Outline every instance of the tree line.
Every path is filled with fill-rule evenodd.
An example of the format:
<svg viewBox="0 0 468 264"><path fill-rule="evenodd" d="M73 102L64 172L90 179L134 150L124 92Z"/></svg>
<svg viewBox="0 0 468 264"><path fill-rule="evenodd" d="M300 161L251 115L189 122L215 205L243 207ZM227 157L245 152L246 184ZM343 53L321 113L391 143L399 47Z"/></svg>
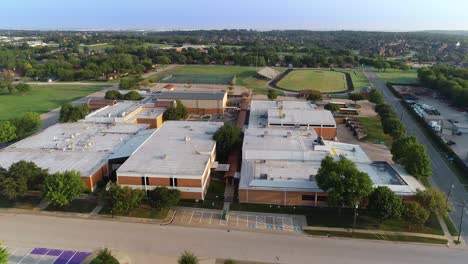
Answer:
<svg viewBox="0 0 468 264"><path fill-rule="evenodd" d="M32 112L26 112L21 116L17 117L4 121L0 121L0 143L4 143L25 138L31 135L37 131L41 127L43 123L41 119L39 114Z"/></svg>
<svg viewBox="0 0 468 264"><path fill-rule="evenodd" d="M462 107L468 107L468 69L455 67L446 65L435 65L431 67L425 67L418 69L418 76L419 80L422 85L435 90L439 92L443 95L449 98L454 105Z"/></svg>

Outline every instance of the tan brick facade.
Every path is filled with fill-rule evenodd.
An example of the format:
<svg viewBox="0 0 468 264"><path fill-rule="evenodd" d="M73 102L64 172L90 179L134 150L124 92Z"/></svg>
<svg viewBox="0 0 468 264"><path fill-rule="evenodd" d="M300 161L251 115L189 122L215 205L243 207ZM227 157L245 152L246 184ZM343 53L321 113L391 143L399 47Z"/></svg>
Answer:
<svg viewBox="0 0 468 264"><path fill-rule="evenodd" d="M87 188L91 189L93 191L97 183L103 179L103 177L108 175L108 169L109 171L108 164L105 164L105 165L95 172L93 175L89 176L85 176L81 177Z"/></svg>
<svg viewBox="0 0 468 264"><path fill-rule="evenodd" d="M328 195L326 193L306 192L294 192L280 191L258 190L251 190L239 189L239 203L247 203L270 204L280 205L313 206L326 206L328 203L319 197L325 197Z"/></svg>

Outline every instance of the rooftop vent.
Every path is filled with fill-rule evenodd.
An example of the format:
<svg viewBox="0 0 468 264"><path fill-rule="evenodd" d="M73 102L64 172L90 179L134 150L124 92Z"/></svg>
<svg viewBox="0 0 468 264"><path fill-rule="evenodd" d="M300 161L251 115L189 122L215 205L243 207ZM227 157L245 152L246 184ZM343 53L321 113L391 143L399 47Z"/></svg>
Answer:
<svg viewBox="0 0 468 264"><path fill-rule="evenodd" d="M164 154L159 157L163 160L167 159L167 154Z"/></svg>
<svg viewBox="0 0 468 264"><path fill-rule="evenodd" d="M292 137L292 134L289 130L286 134L287 139L288 138Z"/></svg>
<svg viewBox="0 0 468 264"><path fill-rule="evenodd" d="M259 163L266 163L266 160L260 160Z"/></svg>
<svg viewBox="0 0 468 264"><path fill-rule="evenodd" d="M268 135L268 131L264 131L263 135L266 136Z"/></svg>
<svg viewBox="0 0 468 264"><path fill-rule="evenodd" d="M191 140L191 138L187 136L185 136L184 140L187 142Z"/></svg>

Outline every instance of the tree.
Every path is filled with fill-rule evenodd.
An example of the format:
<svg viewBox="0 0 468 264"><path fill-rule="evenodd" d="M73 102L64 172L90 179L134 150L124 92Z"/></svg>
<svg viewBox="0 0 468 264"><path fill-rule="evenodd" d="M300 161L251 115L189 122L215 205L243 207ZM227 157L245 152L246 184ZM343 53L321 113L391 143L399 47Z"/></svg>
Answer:
<svg viewBox="0 0 468 264"><path fill-rule="evenodd" d="M176 101L176 105L175 107L173 106L168 107L164 114L163 113L164 120L179 120L187 118L188 114L188 112L185 106L178 100Z"/></svg>
<svg viewBox="0 0 468 264"><path fill-rule="evenodd" d="M170 58L166 56L162 55L164 56L158 56L156 57L156 61L160 64L170 64L171 62Z"/></svg>
<svg viewBox="0 0 468 264"><path fill-rule="evenodd" d="M13 140L17 137L16 134L16 127L13 125L8 121L0 121L0 142L3 143L8 142Z"/></svg>
<svg viewBox="0 0 468 264"><path fill-rule="evenodd" d="M430 214L431 213L417 202L413 201L409 201L404 203L404 207L402 216L405 221L411 226L421 226L425 223L426 223L429 218Z"/></svg>
<svg viewBox="0 0 468 264"><path fill-rule="evenodd" d="M325 104L324 109L331 111L333 113L339 111L340 109L339 105L330 103L326 103L328 104Z"/></svg>
<svg viewBox="0 0 468 264"><path fill-rule="evenodd" d="M134 189L126 186L122 188L119 184L112 183L107 193L107 198L106 196L108 202L111 206L113 211L117 214L127 215L133 210L139 207L145 195L144 191L139 189Z"/></svg>
<svg viewBox="0 0 468 264"><path fill-rule="evenodd" d="M401 216L403 207L402 204L402 199L386 186L380 186L375 188L369 197L369 201L368 208L371 213L375 216L382 221L389 219L399 219Z"/></svg>
<svg viewBox="0 0 468 264"><path fill-rule="evenodd" d="M320 91L312 90L311 90L308 95L307 98L308 101L316 102L317 101L321 101L322 99L322 95Z"/></svg>
<svg viewBox="0 0 468 264"><path fill-rule="evenodd" d="M29 84L23 83L22 82L17 84L16 83L15 88L18 92L23 93L27 92L31 90L31 86Z"/></svg>
<svg viewBox="0 0 468 264"><path fill-rule="evenodd" d="M242 131L238 127L229 124L225 124L214 133L213 138L216 142L217 157L221 160L225 160L231 151L242 144Z"/></svg>
<svg viewBox="0 0 468 264"><path fill-rule="evenodd" d="M424 145L419 144L415 144L410 147L407 154L402 163L406 171L414 176L419 179L425 178L429 177L432 173L431 165L430 164L430 160L428 156Z"/></svg>
<svg viewBox="0 0 468 264"><path fill-rule="evenodd" d="M278 92L274 89L269 89L267 95L268 99L273 100L275 100L278 96Z"/></svg>
<svg viewBox="0 0 468 264"><path fill-rule="evenodd" d="M127 93L123 96L124 101L125 100L132 100L136 101L137 100L141 100L142 98L142 96L136 91L131 91Z"/></svg>
<svg viewBox="0 0 468 264"><path fill-rule="evenodd" d="M25 195L27 191L33 189L37 189L43 180L48 174L47 170L40 168L32 162L22 160L14 163L10 166L8 170L0 174L0 188L7 197L12 200Z"/></svg>
<svg viewBox="0 0 468 264"><path fill-rule="evenodd" d="M7 264L8 262L9 254L6 247L3 247L1 241L0 243L0 264Z"/></svg>
<svg viewBox="0 0 468 264"><path fill-rule="evenodd" d="M38 130L42 124L42 121L39 114L32 112L26 112L26 113L19 117L14 118L10 120L10 122L16 129L16 134L18 139L22 139L32 134Z"/></svg>
<svg viewBox="0 0 468 264"><path fill-rule="evenodd" d="M105 99L118 100L123 99L123 97L121 93L117 90L110 90L105 93Z"/></svg>
<svg viewBox="0 0 468 264"><path fill-rule="evenodd" d="M447 203L447 199L446 194L436 189L432 188L427 188L424 191L418 190L416 194L416 201L422 206L428 210L442 216L447 216L451 209L451 204Z"/></svg>
<svg viewBox="0 0 468 264"><path fill-rule="evenodd" d="M323 191L328 192L328 202L330 205L339 207L346 206L350 206L354 207L358 204L362 203L363 199L369 195L373 189L372 182L368 174L365 173L358 170L353 162L342 156L339 161L335 161L331 156L327 156L322 160L320 169L315 177L318 185Z"/></svg>
<svg viewBox="0 0 468 264"><path fill-rule="evenodd" d="M358 93L350 93L348 98L353 101L354 101L355 105L357 102L358 101L365 99L364 98L362 94Z"/></svg>
<svg viewBox="0 0 468 264"><path fill-rule="evenodd" d="M406 133L406 129L399 119L391 117L389 118L382 119L382 125L384 133L389 134L395 139L397 139L405 135Z"/></svg>
<svg viewBox="0 0 468 264"><path fill-rule="evenodd" d="M383 96L381 94L378 90L374 88L374 90L373 88L369 94L369 101L374 103L378 105L379 104L383 104L384 102Z"/></svg>
<svg viewBox="0 0 468 264"><path fill-rule="evenodd" d="M115 258L112 253L108 248L100 249L97 255L90 263L91 264L119 264L119 261L116 259Z"/></svg>
<svg viewBox="0 0 468 264"><path fill-rule="evenodd" d="M409 149L410 149L412 145L418 144L416 138L413 136L408 136L404 137L401 137L393 141L391 149L392 157L393 161L399 163L403 163L403 161L406 157L407 155L411 155L411 153L409 153Z"/></svg>
<svg viewBox="0 0 468 264"><path fill-rule="evenodd" d="M180 191L176 189L169 189L166 187L156 187L156 188L149 192L149 199L152 206L153 207L160 209L164 208L168 208L174 206L179 202L181 195Z"/></svg>
<svg viewBox="0 0 468 264"><path fill-rule="evenodd" d="M178 264L197 264L199 263L199 259L192 253L188 251L184 251L184 253L180 256L178 260Z"/></svg>
<svg viewBox="0 0 468 264"><path fill-rule="evenodd" d="M70 122L76 122L81 119L85 118L88 114L89 112L89 108L87 104L77 105L79 106L73 106L69 103L66 103L61 106L59 121L63 123Z"/></svg>
<svg viewBox="0 0 468 264"><path fill-rule="evenodd" d="M81 195L85 189L85 185L81 178L81 174L77 171L67 171L63 172L59 172L49 175L45 178L43 191L44 197L48 200L50 204L57 206L64 206L69 204L73 200Z"/></svg>

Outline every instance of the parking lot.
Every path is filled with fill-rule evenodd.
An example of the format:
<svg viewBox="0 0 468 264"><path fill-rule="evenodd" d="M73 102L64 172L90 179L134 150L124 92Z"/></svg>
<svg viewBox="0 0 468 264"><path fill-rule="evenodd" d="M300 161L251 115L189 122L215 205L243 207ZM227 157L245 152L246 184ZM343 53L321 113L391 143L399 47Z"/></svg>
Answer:
<svg viewBox="0 0 468 264"><path fill-rule="evenodd" d="M90 252L73 251L56 249L42 248L29 248L9 247L7 248L10 255L8 264L79 264L91 254Z"/></svg>
<svg viewBox="0 0 468 264"><path fill-rule="evenodd" d="M305 225L306 221L304 216L296 215L289 215L269 214L245 212L237 212L235 211L229 212L228 216L225 221L221 217L221 211L201 209L178 209L174 219L173 224L183 225L215 227L221 228L247 230L262 230L282 232L302 232L302 226Z"/></svg>

